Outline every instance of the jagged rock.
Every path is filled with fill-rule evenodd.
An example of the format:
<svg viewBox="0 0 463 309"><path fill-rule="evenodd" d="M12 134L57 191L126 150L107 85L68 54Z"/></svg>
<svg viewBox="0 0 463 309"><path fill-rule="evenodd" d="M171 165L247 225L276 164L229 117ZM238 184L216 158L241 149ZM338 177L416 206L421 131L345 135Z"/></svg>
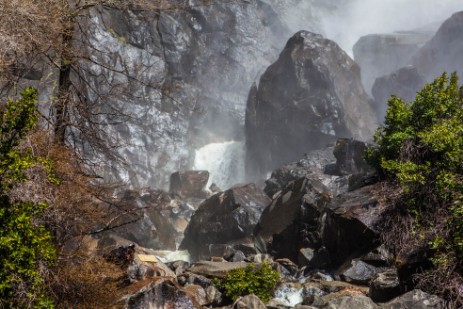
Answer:
<svg viewBox="0 0 463 309"><path fill-rule="evenodd" d="M127 297L127 302L125 308L130 309L153 308L165 309L172 308L199 309L203 308L194 300L193 297L176 285L173 281L166 279L158 279L142 288L141 290L134 294Z"/></svg>
<svg viewBox="0 0 463 309"><path fill-rule="evenodd" d="M372 92L375 102L375 109L380 120L384 120L387 108L387 103L392 94L393 94L403 99L407 102L413 101L416 95L416 93L425 83L425 78L420 74L415 66L409 65L391 73L391 74L377 78L373 85Z"/></svg>
<svg viewBox="0 0 463 309"><path fill-rule="evenodd" d="M268 308L265 305L257 296L253 295L246 295L248 296L240 297L236 300L232 306L232 309L264 309Z"/></svg>
<svg viewBox="0 0 463 309"><path fill-rule="evenodd" d="M375 302L383 303L388 301L400 295L400 284L398 275L396 269L391 269L382 273L376 274L370 284L369 291L369 297Z"/></svg>
<svg viewBox="0 0 463 309"><path fill-rule="evenodd" d="M295 34L288 42L277 61L269 67L260 80L259 87L252 89L248 100L246 114L247 173L251 176L262 175L286 162L292 162L305 152L325 146L328 142L334 142L337 137L354 137L361 140L370 139L376 124L375 116L367 96L361 84L359 68L337 44L316 34L304 31Z"/></svg>
<svg viewBox="0 0 463 309"><path fill-rule="evenodd" d="M365 152L367 148L367 144L364 142L358 141L351 139L347 139L343 138L337 140L334 148L333 153L336 159L336 164L337 170L341 175L360 174L366 174L372 170L371 166L365 161Z"/></svg>
<svg viewBox="0 0 463 309"><path fill-rule="evenodd" d="M347 282L351 282L357 284L368 285L375 275L385 270L385 267L377 267L373 265L364 262L360 260L352 260L351 262L344 266L338 271L342 279Z"/></svg>
<svg viewBox="0 0 463 309"><path fill-rule="evenodd" d="M319 150L314 150L305 154L303 158L296 162L283 165L272 172L271 177L265 181L265 185L264 190L268 196L272 198L278 192L282 190L291 182L303 177L307 177L317 179L328 186L338 177L325 174L325 170L326 166L335 164L336 160L333 154L334 147L330 146Z"/></svg>
<svg viewBox="0 0 463 309"><path fill-rule="evenodd" d="M331 201L328 206L322 230L322 239L324 245L330 253L334 265L340 265L346 261L346 259L352 256L360 256L367 253L378 246L380 227L382 216L389 206L386 202L378 198L381 189L379 184L361 188L357 190L340 195Z"/></svg>
<svg viewBox="0 0 463 309"><path fill-rule="evenodd" d="M233 187L225 192L217 194L204 201L192 217L188 226L185 232L185 237L180 248L188 249L193 259L207 258L212 255L208 247L213 244L249 243L254 229L259 219L264 208L270 203L270 199L266 196L264 192L258 188L253 184L247 184Z"/></svg>
<svg viewBox="0 0 463 309"><path fill-rule="evenodd" d="M299 249L305 247L318 248L321 246L319 230L320 226L320 217L325 206L329 200L329 195L325 187L320 182L305 178L300 178L287 186L272 202L264 211L255 230L255 245L263 252L267 252L277 258L288 258L294 262L298 262Z"/></svg>
<svg viewBox="0 0 463 309"><path fill-rule="evenodd" d="M357 41L353 47L354 60L361 66L362 80L366 91L370 92L376 79L382 76L390 74L396 70L406 65L414 54L429 40L437 29L418 29L417 31L403 32L399 32L388 34L370 34L362 37Z"/></svg>
<svg viewBox="0 0 463 309"><path fill-rule="evenodd" d="M442 309L446 308L444 300L434 295L431 295L420 290L414 290L396 298L393 300L379 307L379 309L438 309Z"/></svg>
<svg viewBox="0 0 463 309"><path fill-rule="evenodd" d="M316 250L309 248L301 248L299 251L298 264L302 266L306 266L311 269L318 269L323 268L331 264L331 260L330 255L326 248L323 246Z"/></svg>
<svg viewBox="0 0 463 309"><path fill-rule="evenodd" d="M178 193L185 197L196 197L205 198L206 196L204 190L207 184L209 177L209 171L184 171L182 172L176 172L171 175L170 182L170 192Z"/></svg>

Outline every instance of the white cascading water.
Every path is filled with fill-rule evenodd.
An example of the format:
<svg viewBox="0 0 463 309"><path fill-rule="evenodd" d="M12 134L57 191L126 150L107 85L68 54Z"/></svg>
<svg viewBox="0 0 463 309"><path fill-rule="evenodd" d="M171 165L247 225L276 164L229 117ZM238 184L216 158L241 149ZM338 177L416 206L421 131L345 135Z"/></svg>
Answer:
<svg viewBox="0 0 463 309"><path fill-rule="evenodd" d="M207 170L210 174L209 181L207 185L207 189L213 183L223 190L225 190L236 184L244 181L244 175L245 169L244 165L245 155L245 142L229 141L230 142L214 143L208 144L201 148L195 151L195 157L193 169L198 170Z"/></svg>

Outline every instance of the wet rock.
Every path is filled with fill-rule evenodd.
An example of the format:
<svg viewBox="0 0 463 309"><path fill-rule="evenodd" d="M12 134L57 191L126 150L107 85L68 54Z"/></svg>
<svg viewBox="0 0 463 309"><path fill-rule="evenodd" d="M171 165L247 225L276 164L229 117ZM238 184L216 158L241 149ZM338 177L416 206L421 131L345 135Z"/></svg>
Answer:
<svg viewBox="0 0 463 309"><path fill-rule="evenodd" d="M194 197L205 198L206 194L204 190L207 184L209 177L209 171L184 171L182 172L176 172L171 175L170 182L170 192L178 193L185 197Z"/></svg>
<svg viewBox="0 0 463 309"><path fill-rule="evenodd" d="M350 192L341 195L332 200L328 206L322 230L322 239L324 245L330 253L334 265L340 265L346 261L349 257L355 256L359 257L369 252L378 246L379 238L379 234L381 230L380 224L382 221L382 216L388 208L388 204L377 197L381 191L380 184L366 187Z"/></svg>
<svg viewBox="0 0 463 309"><path fill-rule="evenodd" d="M232 306L232 309L266 309L265 305L257 296L253 295L248 295L243 297L239 297Z"/></svg>
<svg viewBox="0 0 463 309"><path fill-rule="evenodd" d="M360 260L354 260L349 263L341 268L339 272L342 279L347 282L351 282L357 284L368 285L375 275L385 270L385 267L376 267L372 265L366 263Z"/></svg>
<svg viewBox="0 0 463 309"><path fill-rule="evenodd" d="M209 246L216 244L250 243L251 236L264 208L270 203L270 199L266 196L264 192L258 188L253 184L247 184L233 187L225 192L217 194L204 201L192 217L188 226L185 232L185 237L181 245L181 249L187 249L194 259L203 259L208 258L211 254Z"/></svg>
<svg viewBox="0 0 463 309"><path fill-rule="evenodd" d="M178 276L183 273L185 272L185 270L189 268L190 265L191 264L185 261L176 261L167 263L166 264L172 271L174 271L175 275Z"/></svg>
<svg viewBox="0 0 463 309"><path fill-rule="evenodd" d="M169 308L196 309L201 309L201 306L195 301L193 297L179 287L173 282L167 279L159 279L144 287L136 293L127 297L127 300L125 308L129 309L152 308L168 309Z"/></svg>
<svg viewBox="0 0 463 309"><path fill-rule="evenodd" d="M369 297L375 302L383 303L388 301L400 295L400 284L398 275L396 269L392 269L375 275L370 284L369 291Z"/></svg>
<svg viewBox="0 0 463 309"><path fill-rule="evenodd" d="M264 211L255 232L255 245L263 252L267 252L276 258L288 258L294 262L298 262L299 249L307 247L318 248L321 246L319 230L320 226L320 217L326 204L329 200L329 195L325 187L320 182L306 178L302 178L289 184L272 202Z"/></svg>
<svg viewBox="0 0 463 309"><path fill-rule="evenodd" d="M434 295L431 295L420 290L413 290L379 307L379 309L438 309L442 309L446 308L444 300Z"/></svg>
<svg viewBox="0 0 463 309"><path fill-rule="evenodd" d="M305 152L323 147L330 142L334 142L337 137L354 137L361 140L370 139L376 123L374 114L360 80L360 68L335 43L326 39L319 35L305 31L301 31L295 34L288 42L277 62L271 65L261 77L258 89L254 88L248 100L246 114L247 171L250 176L261 175L287 162L292 162Z"/></svg>
<svg viewBox="0 0 463 309"><path fill-rule="evenodd" d="M336 164L337 170L340 175L361 174L365 174L372 171L371 166L366 162L365 157L365 152L367 148L367 144L365 142L349 139L342 138L337 140L334 148L333 153L336 159Z"/></svg>

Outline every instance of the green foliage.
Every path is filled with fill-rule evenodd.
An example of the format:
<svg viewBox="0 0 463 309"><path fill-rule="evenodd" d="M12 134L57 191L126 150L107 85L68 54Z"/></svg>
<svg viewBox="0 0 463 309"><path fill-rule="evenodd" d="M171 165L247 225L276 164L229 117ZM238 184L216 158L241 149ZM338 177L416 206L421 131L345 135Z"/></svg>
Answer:
<svg viewBox="0 0 463 309"><path fill-rule="evenodd" d="M249 264L244 268L237 269L229 272L224 279L215 280L215 284L225 291L225 295L230 299L235 300L240 296L245 296L251 294L258 296L262 301L266 302L270 300L276 287L280 279L279 272L273 269L269 263L264 263L259 265Z"/></svg>
<svg viewBox="0 0 463 309"><path fill-rule="evenodd" d="M27 179L27 170L40 163L45 166L45 171L52 173L51 165L47 160L35 157L30 153L21 152L17 147L25 136L36 124L38 117L36 109L37 93L35 89L29 88L22 91L22 98L17 100L8 99L1 107L0 140L0 308L25 308L29 307L42 308L52 308L51 304L44 294L44 281L41 275L42 268L53 261L55 257L55 250L51 242L51 235L43 225L37 223L47 204L12 200L8 195L9 190L22 181Z"/></svg>
<svg viewBox="0 0 463 309"><path fill-rule="evenodd" d="M460 261L460 270L463 265L463 203L463 88L459 88L457 75L453 73L449 79L445 73L440 77L428 84L417 94L414 102L408 103L399 98L392 96L388 103L388 108L384 125L378 129L375 135L376 147L369 148L366 155L368 161L375 166L386 177L397 181L403 186L403 196L410 214L414 214L418 217L426 213L431 217L443 214L445 228L433 229L432 223L420 222L421 226L436 234L430 241L430 248L436 251L436 258L432 261L445 261L440 257L450 254Z"/></svg>

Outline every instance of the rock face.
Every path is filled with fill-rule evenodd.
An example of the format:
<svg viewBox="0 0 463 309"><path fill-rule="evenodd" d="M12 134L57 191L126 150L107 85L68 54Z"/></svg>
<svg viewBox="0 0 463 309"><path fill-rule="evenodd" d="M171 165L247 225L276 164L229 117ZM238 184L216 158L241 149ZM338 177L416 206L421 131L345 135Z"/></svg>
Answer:
<svg viewBox="0 0 463 309"><path fill-rule="evenodd" d="M379 111L379 116L383 118L387 100L391 94L396 94L408 101L414 99L416 92L420 90L425 82L430 82L435 78L439 76L445 71L449 73L456 71L462 78L463 66L463 61L461 55L463 52L463 12L453 14L448 20L443 23L435 34L424 46L420 48L406 64L413 67L406 66L398 70L387 76L382 77L376 81L373 87L373 94L375 98L375 104Z"/></svg>
<svg viewBox="0 0 463 309"><path fill-rule="evenodd" d="M371 34L360 38L353 47L354 60L360 65L361 69L362 80L366 91L371 93L373 85L376 79L382 76L390 74L406 65L414 54L432 37L434 31L416 31L412 32L401 32L389 34Z"/></svg>
<svg viewBox="0 0 463 309"><path fill-rule="evenodd" d="M253 231L264 209L270 202L270 200L263 191L259 189L253 184L249 184L234 187L224 192L215 195L203 202L193 216L185 232L185 238L180 248L188 249L194 259L210 257L211 253L209 249L210 246L216 244L250 243Z"/></svg>
<svg viewBox="0 0 463 309"><path fill-rule="evenodd" d="M416 93L425 83L425 77L419 73L417 68L411 65L399 69L391 74L377 78L373 84L372 93L376 103L375 108L379 118L383 120L386 114L387 106L387 102L392 94L393 94L403 99L407 102L413 101L416 95Z"/></svg>
<svg viewBox="0 0 463 309"><path fill-rule="evenodd" d="M262 175L284 163L293 161L307 151L323 147L328 143L335 141L337 137L353 137L365 140L370 138L376 123L374 114L360 80L359 67L333 42L313 33L301 30L291 38L277 61L269 67L260 79L259 87L254 86L251 90L247 104L246 119L247 171L252 175Z"/></svg>

